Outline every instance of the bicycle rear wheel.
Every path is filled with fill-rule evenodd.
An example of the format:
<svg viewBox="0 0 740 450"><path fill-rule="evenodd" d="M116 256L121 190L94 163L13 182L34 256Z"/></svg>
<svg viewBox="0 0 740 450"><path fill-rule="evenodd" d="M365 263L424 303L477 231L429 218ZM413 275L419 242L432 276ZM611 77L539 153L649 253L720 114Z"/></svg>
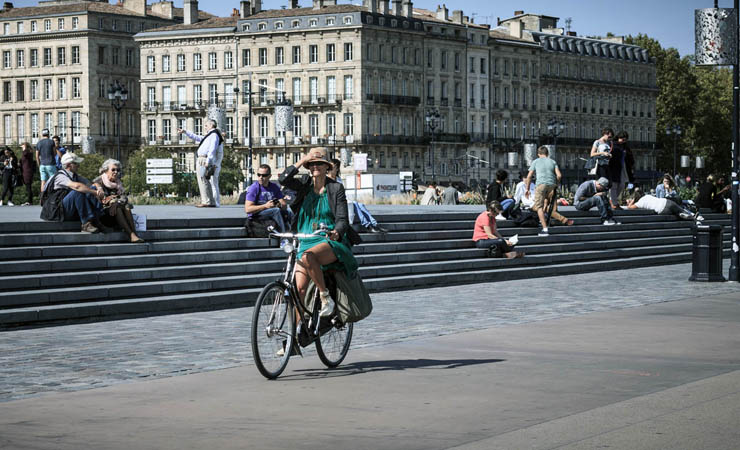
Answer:
<svg viewBox="0 0 740 450"><path fill-rule="evenodd" d="M353 330L353 323L343 324L337 322L327 331L320 336L315 342L317 353L320 359L327 367L332 368L337 367L345 358L348 352L350 346ZM334 319L338 321L338 317Z"/></svg>
<svg viewBox="0 0 740 450"><path fill-rule="evenodd" d="M295 330L296 326L293 308L290 300L285 295L285 289L277 281L267 285L260 294L254 308L252 320L251 337L251 345L255 364L262 375L269 379L275 379L282 373L287 365L294 343Z"/></svg>

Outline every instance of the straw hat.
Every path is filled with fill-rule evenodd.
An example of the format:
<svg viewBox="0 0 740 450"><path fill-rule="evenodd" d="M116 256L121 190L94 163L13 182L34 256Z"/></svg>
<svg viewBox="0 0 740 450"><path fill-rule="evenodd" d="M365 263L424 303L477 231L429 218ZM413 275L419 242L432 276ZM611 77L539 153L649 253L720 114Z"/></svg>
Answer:
<svg viewBox="0 0 740 450"><path fill-rule="evenodd" d="M311 164L309 163L319 162L327 164L332 169L332 165L328 157L328 151L326 147L315 147L310 149L308 155L309 159L306 161L306 165Z"/></svg>

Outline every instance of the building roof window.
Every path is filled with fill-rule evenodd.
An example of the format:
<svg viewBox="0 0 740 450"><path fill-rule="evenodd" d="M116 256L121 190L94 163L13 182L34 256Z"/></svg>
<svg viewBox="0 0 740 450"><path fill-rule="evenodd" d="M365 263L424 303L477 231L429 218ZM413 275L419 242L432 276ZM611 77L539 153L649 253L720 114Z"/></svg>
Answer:
<svg viewBox="0 0 740 450"><path fill-rule="evenodd" d="M274 23L274 28L277 29L283 29L283 25L284 25L282 21L279 21Z"/></svg>
<svg viewBox="0 0 740 450"><path fill-rule="evenodd" d="M352 24L352 17L350 16L345 16L343 19L343 23L346 25Z"/></svg>
<svg viewBox="0 0 740 450"><path fill-rule="evenodd" d="M242 31L249 31L250 29L250 24L246 23L244 24L242 24Z"/></svg>
<svg viewBox="0 0 740 450"><path fill-rule="evenodd" d="M300 20L293 20L291 26L293 27L291 28L296 28L300 27Z"/></svg>
<svg viewBox="0 0 740 450"><path fill-rule="evenodd" d="M316 19L310 19L309 22L309 26L312 27L316 27L318 24L318 20Z"/></svg>
<svg viewBox="0 0 740 450"><path fill-rule="evenodd" d="M258 30L263 31L261 30L266 30L267 26L267 23L265 22L263 22L258 24Z"/></svg>
<svg viewBox="0 0 740 450"><path fill-rule="evenodd" d="M328 17L330 18L326 18L326 25L331 26L331 25L335 25L335 18L333 17Z"/></svg>

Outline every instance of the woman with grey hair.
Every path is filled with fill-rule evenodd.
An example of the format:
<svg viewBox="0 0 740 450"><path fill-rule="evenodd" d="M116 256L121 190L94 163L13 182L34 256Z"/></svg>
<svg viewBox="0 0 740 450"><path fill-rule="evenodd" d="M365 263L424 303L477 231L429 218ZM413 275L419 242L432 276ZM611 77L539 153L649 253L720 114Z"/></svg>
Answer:
<svg viewBox="0 0 740 450"><path fill-rule="evenodd" d="M129 202L124 190L121 180L122 171L121 164L118 160L112 159L107 159L101 166L99 170L100 176L93 181L96 189L104 191L105 196L102 202L105 214L100 219L103 224L112 227L120 227L129 237L130 242L135 243L145 242L135 232L135 223L131 211L133 207Z"/></svg>

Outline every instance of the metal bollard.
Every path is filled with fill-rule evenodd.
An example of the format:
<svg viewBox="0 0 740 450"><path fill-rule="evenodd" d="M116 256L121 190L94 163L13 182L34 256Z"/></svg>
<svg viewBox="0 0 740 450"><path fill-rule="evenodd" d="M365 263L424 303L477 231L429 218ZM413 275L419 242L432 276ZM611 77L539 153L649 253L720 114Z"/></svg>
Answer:
<svg viewBox="0 0 740 450"><path fill-rule="evenodd" d="M692 273L688 281L726 281L723 275L722 262L723 264L723 227L720 225L695 225L693 228Z"/></svg>

